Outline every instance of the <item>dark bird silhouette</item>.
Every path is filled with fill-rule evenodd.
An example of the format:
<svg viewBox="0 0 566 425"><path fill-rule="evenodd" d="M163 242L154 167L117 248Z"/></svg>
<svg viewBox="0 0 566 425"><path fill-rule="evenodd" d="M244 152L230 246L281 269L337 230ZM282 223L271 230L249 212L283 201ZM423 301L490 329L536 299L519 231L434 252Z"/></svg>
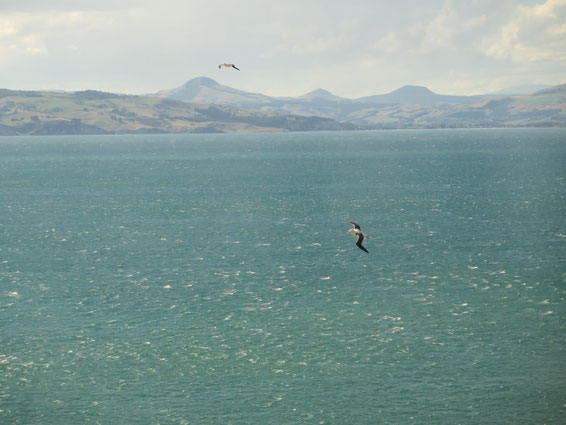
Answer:
<svg viewBox="0 0 566 425"><path fill-rule="evenodd" d="M363 239L369 237L369 236L363 233L362 233L361 229L359 225L353 222L349 222L349 224L353 224L353 228L346 232L358 238L357 239L356 246L367 253L369 253L369 251L362 245Z"/></svg>

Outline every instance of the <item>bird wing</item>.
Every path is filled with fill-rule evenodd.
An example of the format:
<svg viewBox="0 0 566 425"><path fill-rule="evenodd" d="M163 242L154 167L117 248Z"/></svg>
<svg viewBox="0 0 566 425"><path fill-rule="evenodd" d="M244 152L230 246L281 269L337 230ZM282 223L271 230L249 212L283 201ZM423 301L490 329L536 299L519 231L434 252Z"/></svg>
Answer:
<svg viewBox="0 0 566 425"><path fill-rule="evenodd" d="M367 253L369 253L366 248L362 246L362 242L364 238L363 234L360 232L358 236L358 241L357 239L356 246L357 246L361 249Z"/></svg>
<svg viewBox="0 0 566 425"><path fill-rule="evenodd" d="M232 67L237 70L239 71L239 67L238 69L235 65L232 64Z"/></svg>
<svg viewBox="0 0 566 425"><path fill-rule="evenodd" d="M360 228L361 227L357 224L353 222L350 222L348 223L353 225L355 229L359 230Z"/></svg>

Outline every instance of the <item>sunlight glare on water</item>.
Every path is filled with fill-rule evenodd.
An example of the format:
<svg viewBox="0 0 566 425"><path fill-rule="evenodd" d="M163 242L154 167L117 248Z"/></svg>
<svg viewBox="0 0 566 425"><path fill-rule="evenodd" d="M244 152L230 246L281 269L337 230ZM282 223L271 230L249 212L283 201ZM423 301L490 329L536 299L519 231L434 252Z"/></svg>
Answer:
<svg viewBox="0 0 566 425"><path fill-rule="evenodd" d="M158 136L3 137L0 145L0 423L13 424L129 423L134 424L369 424L560 423L565 418L566 362L565 347L566 131L553 129L526 129ZM356 221L370 237L363 242L370 254L357 249L348 221Z"/></svg>

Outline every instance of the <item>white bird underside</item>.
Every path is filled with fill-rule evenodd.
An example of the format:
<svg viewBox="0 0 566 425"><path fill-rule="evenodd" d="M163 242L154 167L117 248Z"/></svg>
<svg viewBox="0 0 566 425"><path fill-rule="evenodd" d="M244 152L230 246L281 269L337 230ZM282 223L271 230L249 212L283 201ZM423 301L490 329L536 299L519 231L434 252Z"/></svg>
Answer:
<svg viewBox="0 0 566 425"><path fill-rule="evenodd" d="M233 68L239 71L239 67L238 69L234 64L223 63L225 64L220 64L218 67L220 70L222 67Z"/></svg>

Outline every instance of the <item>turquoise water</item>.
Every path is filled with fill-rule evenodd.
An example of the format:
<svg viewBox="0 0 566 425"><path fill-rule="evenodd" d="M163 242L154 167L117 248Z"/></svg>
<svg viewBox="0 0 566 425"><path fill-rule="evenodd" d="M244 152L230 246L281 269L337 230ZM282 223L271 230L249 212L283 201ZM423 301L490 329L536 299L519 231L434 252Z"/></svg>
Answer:
<svg viewBox="0 0 566 425"><path fill-rule="evenodd" d="M229 135L26 137L0 138L0 424L15 424L553 424L566 423L566 264L566 130L549 129L511 130L414 131ZM371 237L363 242L370 254L359 250L348 232L352 219Z"/></svg>

